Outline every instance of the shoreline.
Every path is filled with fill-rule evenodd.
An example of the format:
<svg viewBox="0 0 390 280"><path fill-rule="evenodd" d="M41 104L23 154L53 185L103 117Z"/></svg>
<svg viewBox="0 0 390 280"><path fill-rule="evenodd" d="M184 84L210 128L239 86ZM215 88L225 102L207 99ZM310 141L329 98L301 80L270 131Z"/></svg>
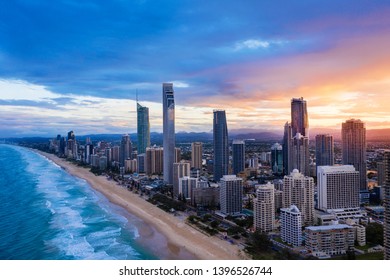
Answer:
<svg viewBox="0 0 390 280"><path fill-rule="evenodd" d="M54 162L71 175L86 180L91 187L100 193L112 203L122 207L129 213L140 219L140 224L136 226L140 228L140 244L145 247L151 249L151 252L164 259L180 259L221 260L230 260L247 259L242 251L237 246L229 244L225 241L213 236L207 236L154 205L149 203L135 194L120 186L114 181L109 181L103 176L96 176L88 170L77 166L53 154L46 153L38 150L32 150L35 152ZM148 244L150 241L156 243ZM163 249L168 251L161 252Z"/></svg>

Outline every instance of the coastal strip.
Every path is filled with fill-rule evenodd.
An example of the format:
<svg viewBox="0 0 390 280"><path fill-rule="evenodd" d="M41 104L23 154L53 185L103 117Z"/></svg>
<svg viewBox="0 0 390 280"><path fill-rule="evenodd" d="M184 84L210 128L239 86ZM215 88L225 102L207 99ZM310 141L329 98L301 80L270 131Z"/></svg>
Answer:
<svg viewBox="0 0 390 280"><path fill-rule="evenodd" d="M86 168L81 168L55 155L36 150L33 150L57 164L70 174L85 180L89 183L91 187L102 194L111 202L122 207L132 214L136 216L146 223L157 229L159 233L165 236L167 240L166 248L176 251L182 249L192 254L197 258L203 260L227 260L246 259L245 254L235 245L230 244L225 241L213 236L207 236L183 222L172 215L149 203L135 194L120 186L114 181L109 181L103 176L97 176L90 172Z"/></svg>

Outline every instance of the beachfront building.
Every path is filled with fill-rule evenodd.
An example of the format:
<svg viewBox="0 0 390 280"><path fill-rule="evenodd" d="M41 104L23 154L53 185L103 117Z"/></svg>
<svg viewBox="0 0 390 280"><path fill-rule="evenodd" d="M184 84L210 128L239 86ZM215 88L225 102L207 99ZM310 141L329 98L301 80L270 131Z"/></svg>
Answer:
<svg viewBox="0 0 390 280"><path fill-rule="evenodd" d="M255 230L258 230L264 232L270 232L274 230L275 218L274 190L274 184L269 183L265 185L256 185L256 197L254 200L254 226Z"/></svg>
<svg viewBox="0 0 390 280"><path fill-rule="evenodd" d="M281 237L283 241L291 245L296 246L301 246L302 242L302 224L301 213L295 205L292 205L288 208L283 208L280 210L281 222Z"/></svg>
<svg viewBox="0 0 390 280"><path fill-rule="evenodd" d="M311 252L315 256L320 256L324 254L331 256L335 255L346 254L348 250L352 249L354 245L355 235L354 237L355 232L353 227L345 224L335 224L337 225L317 226L311 226L305 228L305 245L307 250Z"/></svg>
<svg viewBox="0 0 390 280"><path fill-rule="evenodd" d="M311 177L305 176L296 169L294 169L289 176L284 176L283 183L283 207L286 208L290 207L291 205L295 205L300 210L303 225L314 225L314 179Z"/></svg>
<svg viewBox="0 0 390 280"><path fill-rule="evenodd" d="M202 187L201 181L198 181L198 187L194 189L192 189L192 196L191 203L193 206L214 207L218 206L220 203L220 189L217 187L212 187L206 186L204 183Z"/></svg>
<svg viewBox="0 0 390 280"><path fill-rule="evenodd" d="M122 136L120 148L120 163L123 168L125 165L125 160L127 159L131 159L132 153L132 144L129 135L126 134Z"/></svg>
<svg viewBox="0 0 390 280"><path fill-rule="evenodd" d="M190 175L190 163L186 161L180 161L182 162L174 163L173 164L173 194L175 198L178 198L180 193L179 186L179 179L183 177L189 177Z"/></svg>
<svg viewBox="0 0 390 280"><path fill-rule="evenodd" d="M186 176L179 178L179 180L178 193L179 193L178 197L180 197L189 201L191 200L193 190L197 188L198 186L198 180L197 178L193 178Z"/></svg>
<svg viewBox="0 0 390 280"><path fill-rule="evenodd" d="M163 161L164 149L160 147L157 147L153 146L155 147L150 147L146 148L145 161L145 173L148 175L162 174L163 170Z"/></svg>
<svg viewBox="0 0 390 280"><path fill-rule="evenodd" d="M231 215L240 214L242 211L242 206L243 184L243 180L235 175L224 175L220 181L220 202L221 212L226 215Z"/></svg>

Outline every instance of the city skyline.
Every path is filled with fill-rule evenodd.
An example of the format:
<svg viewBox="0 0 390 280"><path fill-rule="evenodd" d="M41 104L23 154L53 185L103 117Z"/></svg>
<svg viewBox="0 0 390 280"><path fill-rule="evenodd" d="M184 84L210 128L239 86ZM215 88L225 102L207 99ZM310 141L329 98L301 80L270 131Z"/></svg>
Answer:
<svg viewBox="0 0 390 280"><path fill-rule="evenodd" d="M244 5L217 1L197 3L196 7L190 2L179 3L168 1L164 4L147 1L104 3L92 0L87 3L42 1L38 4L8 1L0 13L0 19L3 24L0 33L0 127L4 137L53 135L59 126L68 131L77 126L80 135L92 133L132 133L136 131L136 106L135 94L137 90L144 106L150 108L151 131L162 132L162 120L160 86L162 82L172 82L176 90L176 131L209 132L212 128L211 116L213 109L225 109L229 114L229 129L255 129L281 131L285 120L289 119L289 99L303 97L307 100L311 128L338 128L345 119L360 118L371 128L390 128L390 118L387 113L390 66L388 52L390 41L387 35L390 30L389 8L384 1L367 2L359 1L328 1L324 3L289 2L259 3L251 0Z"/></svg>

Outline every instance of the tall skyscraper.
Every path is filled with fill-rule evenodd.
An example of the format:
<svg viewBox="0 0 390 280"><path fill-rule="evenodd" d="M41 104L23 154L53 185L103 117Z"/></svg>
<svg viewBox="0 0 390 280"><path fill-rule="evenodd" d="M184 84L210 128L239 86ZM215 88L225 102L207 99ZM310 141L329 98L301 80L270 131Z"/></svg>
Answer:
<svg viewBox="0 0 390 280"><path fill-rule="evenodd" d="M319 134L321 135L316 135L315 142L316 140L316 165L318 169L318 166L332 166L334 163L334 147L333 136L328 134Z"/></svg>
<svg viewBox="0 0 390 280"><path fill-rule="evenodd" d="M384 210L384 259L386 260L390 260L390 151L386 151L384 156L385 172L385 183L383 187L384 187L384 201L383 205L385 209Z"/></svg>
<svg viewBox="0 0 390 280"><path fill-rule="evenodd" d="M353 165L360 174L360 190L367 190L367 180L366 153L366 131L364 123L360 120L352 119L342 123L342 159L344 165Z"/></svg>
<svg viewBox="0 0 390 280"><path fill-rule="evenodd" d="M318 166L317 173L318 195L318 208L325 211L344 209L353 209L358 210L360 206L359 201L359 187L360 179L359 172L355 170L354 166L350 165L343 165L341 166Z"/></svg>
<svg viewBox="0 0 390 280"><path fill-rule="evenodd" d="M304 136L309 137L309 131L308 133L309 126L307 108L307 104L305 100L304 100L302 96L301 98L293 98L291 101L291 119L292 135L294 136L298 133L299 133Z"/></svg>
<svg viewBox="0 0 390 280"><path fill-rule="evenodd" d="M138 145L137 150L138 154L141 154L146 152L146 148L150 146L150 131L149 112L149 108L147 107L141 106L137 101L137 135Z"/></svg>
<svg viewBox="0 0 390 280"><path fill-rule="evenodd" d="M303 225L313 225L314 221L314 179L311 177L305 176L295 169L290 175L284 176L283 185L283 207L286 208L290 207L292 205L296 205L301 212L302 222Z"/></svg>
<svg viewBox="0 0 390 280"><path fill-rule="evenodd" d="M122 136L120 148L120 163L123 168L124 165L124 161L127 159L131 159L132 151L132 144L129 135L126 134Z"/></svg>
<svg viewBox="0 0 390 280"><path fill-rule="evenodd" d="M301 246L302 242L302 224L301 213L295 205L291 205L290 207L280 209L281 223L281 237L283 241L294 246Z"/></svg>
<svg viewBox="0 0 390 280"><path fill-rule="evenodd" d="M233 165L233 174L237 174L245 170L245 142L241 140L234 140L232 144Z"/></svg>
<svg viewBox="0 0 390 280"><path fill-rule="evenodd" d="M286 123L284 128L283 149L283 159L285 174L290 174L294 169L298 169L302 173L308 177L310 173L309 166L310 159L309 148L309 129L307 109L307 103L302 97L300 98L293 98L291 101L291 123Z"/></svg>
<svg viewBox="0 0 390 280"><path fill-rule="evenodd" d="M202 170L202 160L203 148L203 144L200 142L193 142L191 145L191 168Z"/></svg>
<svg viewBox="0 0 390 280"><path fill-rule="evenodd" d="M243 183L242 178L239 178L234 175L224 175L219 182L221 183L220 190L220 202L221 212L227 215L231 215L238 214L242 212L242 203L243 187Z"/></svg>
<svg viewBox="0 0 390 280"><path fill-rule="evenodd" d="M173 184L173 164L175 161L175 107L174 98L173 83L163 83L163 137L164 159L164 171L163 173L164 177L164 181L169 184Z"/></svg>
<svg viewBox="0 0 390 280"><path fill-rule="evenodd" d="M270 183L266 185L261 185L257 186L256 194L256 198L254 200L254 226L255 230L258 230L264 232L269 232L274 229L275 217L275 212L274 189L274 185Z"/></svg>
<svg viewBox="0 0 390 280"><path fill-rule="evenodd" d="M275 143L271 148L271 166L273 174L277 175L281 175L283 172L283 147L279 143Z"/></svg>
<svg viewBox="0 0 390 280"><path fill-rule="evenodd" d="M214 171L214 180L219 181L223 175L228 175L229 163L229 154L228 135L227 122L226 118L226 114L224 110L214 110L213 115L214 115L213 122L213 137L214 159L214 163L213 167Z"/></svg>

